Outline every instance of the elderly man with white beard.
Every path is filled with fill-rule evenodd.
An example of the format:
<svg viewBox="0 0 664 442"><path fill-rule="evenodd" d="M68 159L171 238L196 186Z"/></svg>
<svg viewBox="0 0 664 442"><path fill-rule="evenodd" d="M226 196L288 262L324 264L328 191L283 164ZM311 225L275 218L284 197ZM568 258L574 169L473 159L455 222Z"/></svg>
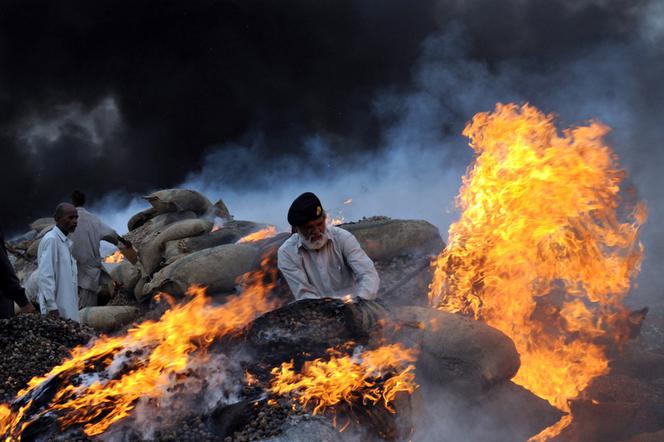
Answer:
<svg viewBox="0 0 664 442"><path fill-rule="evenodd" d="M306 192L295 199L288 212L288 222L293 228L294 233L278 250L278 268L284 276L296 300L312 298L359 298L371 300L376 298L379 287L379 278L373 263L361 247L358 241L349 231L333 226L326 226L326 216L318 197L310 192Z"/></svg>

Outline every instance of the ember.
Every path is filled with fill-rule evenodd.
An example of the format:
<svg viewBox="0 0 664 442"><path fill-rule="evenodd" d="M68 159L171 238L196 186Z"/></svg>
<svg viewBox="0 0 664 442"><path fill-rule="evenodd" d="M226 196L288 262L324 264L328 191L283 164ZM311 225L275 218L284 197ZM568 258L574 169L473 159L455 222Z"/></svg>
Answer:
<svg viewBox="0 0 664 442"><path fill-rule="evenodd" d="M272 370L274 377L271 386L271 391L278 395L293 394L303 407L312 402L314 415L343 401L350 405L362 403L375 405L381 403L388 411L395 412L390 405L399 391L411 394L418 386L415 382L414 365L410 364L416 360L415 351L403 348L397 344L366 351L358 351L352 356L342 356L333 349L329 350L330 356L329 360L318 359L306 362L300 373L295 372L292 361ZM406 368L400 368L407 363Z"/></svg>
<svg viewBox="0 0 664 442"><path fill-rule="evenodd" d="M268 238L274 237L277 233L276 226L269 226L265 228L253 233L247 235L238 240L237 243L250 243L259 241Z"/></svg>
<svg viewBox="0 0 664 442"><path fill-rule="evenodd" d="M622 302L639 270L643 249L638 239L639 227L646 221L645 206L641 203L626 208L620 193L624 172L618 169L617 158L602 140L609 129L600 123L564 130L562 136L558 134L551 115L546 116L530 105L498 104L494 113L478 113L463 131L478 156L465 177L457 202L462 211L461 219L449 228L449 245L434 262L435 275L429 293L431 302L440 309L472 315L505 333L513 339L521 357L521 367L514 381L563 410L569 411L568 401L576 396L596 377L608 372L608 360L604 346L598 343L598 337L620 340L626 334L618 325L628 313ZM568 417L547 435L554 435L570 422Z"/></svg>

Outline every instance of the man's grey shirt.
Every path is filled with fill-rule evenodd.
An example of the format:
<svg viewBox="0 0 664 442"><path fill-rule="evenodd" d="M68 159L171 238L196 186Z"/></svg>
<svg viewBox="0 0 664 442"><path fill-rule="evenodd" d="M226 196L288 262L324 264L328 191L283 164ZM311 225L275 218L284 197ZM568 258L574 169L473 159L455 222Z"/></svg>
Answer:
<svg viewBox="0 0 664 442"><path fill-rule="evenodd" d="M278 250L278 265L296 299L331 297L340 298L349 295L366 299L375 299L379 288L379 278L372 261L363 250L357 240L349 231L333 226L327 226L328 241L323 247L317 250L311 250L305 247L299 234L293 234Z"/></svg>
<svg viewBox="0 0 664 442"><path fill-rule="evenodd" d="M99 282L101 271L100 241L105 240L114 244L118 243L118 234L110 227L102 222L99 218L82 207L78 207L77 210L79 216L77 229L69 235L73 244L72 249L72 253L78 264L78 285L83 288L96 292L99 287Z"/></svg>

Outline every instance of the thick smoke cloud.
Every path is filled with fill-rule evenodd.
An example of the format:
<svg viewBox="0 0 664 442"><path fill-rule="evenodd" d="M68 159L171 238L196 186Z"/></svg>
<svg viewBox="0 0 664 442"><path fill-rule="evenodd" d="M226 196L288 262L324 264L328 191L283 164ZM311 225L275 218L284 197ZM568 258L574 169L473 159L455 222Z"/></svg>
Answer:
<svg viewBox="0 0 664 442"><path fill-rule="evenodd" d="M581 124L594 117L614 128L610 140L651 211L651 220L660 218L664 203L659 193L662 131L659 122L664 106L663 7L656 1L444 1L402 2L394 1L289 2L288 6L271 2L166 2L157 9L145 3L5 3L2 16L1 120L4 164L2 217L5 230L19 230L34 217L45 215L76 186L85 189L118 230L142 203L131 197L153 189L185 184L224 200L237 217L264 220L286 228L283 213L292 199L304 190L318 191L332 213L351 219L378 214L429 219L444 231L454 218L452 199L472 155L459 132L475 112L491 110L497 102L527 102L559 115L561 126ZM662 236L652 221L643 232L649 256L644 267L645 282L653 274L648 263L664 253Z"/></svg>
<svg viewBox="0 0 664 442"><path fill-rule="evenodd" d="M270 140L268 158L299 151L303 134L319 132L335 137L338 153L374 147L379 125L369 109L375 88L405 84L421 40L434 28L433 3L426 0L413 5L391 0L378 2L342 1L309 2L227 1L159 2L76 1L64 3L37 1L3 2L0 18L0 123L5 171L2 177L3 201L2 217L6 230L20 226L67 196L73 187L82 187L97 198L110 190L141 193L150 188L171 186L181 181L189 171L201 166L203 152L208 146L242 139L247 132L260 129ZM110 100L117 108L122 129L102 137L102 155L91 143L86 126L90 113ZM42 139L37 159L25 133L41 133L59 122L61 136ZM71 119L73 108L78 119Z"/></svg>
<svg viewBox="0 0 664 442"><path fill-rule="evenodd" d="M301 157L312 137L322 138L332 154L353 163L353 152L374 152L386 147L385 130L395 113L377 111L376 100L388 93L397 98L411 88L412 72L426 36L460 25L467 46L461 55L495 69L504 63L525 59L540 73L599 45L625 43L637 32L639 12L647 3L622 2L424 1L341 1L280 3L248 0L215 2L198 0L191 2L161 2L158 7L148 2L3 2L1 16L0 122L5 172L2 176L3 202L2 219L5 229L16 230L36 216L41 216L77 186L87 190L94 199L111 192L142 193L151 188L172 186L203 166L208 149L253 143L261 161L280 161L289 154ZM94 123L104 128L89 126L99 112L107 112L110 121ZM459 128L451 120L446 123L444 135ZM251 181L254 176L239 176L236 187ZM469 117L459 109L449 110L461 119Z"/></svg>

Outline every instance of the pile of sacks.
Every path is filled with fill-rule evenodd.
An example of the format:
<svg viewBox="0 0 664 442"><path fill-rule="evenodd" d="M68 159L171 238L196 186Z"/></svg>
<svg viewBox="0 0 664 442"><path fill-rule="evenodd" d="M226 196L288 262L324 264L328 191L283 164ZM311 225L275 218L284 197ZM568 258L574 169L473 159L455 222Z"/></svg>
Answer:
<svg viewBox="0 0 664 442"><path fill-rule="evenodd" d="M212 202L200 192L186 189L164 189L143 197L151 206L128 219L128 233L123 236L133 244L133 249L126 253L133 261L126 259L118 264L103 264L109 276L101 279L109 281L101 287L99 297L106 305L99 307L89 307L80 312L83 322L98 329L111 330L132 321L150 307L150 301L158 292L166 292L177 297L182 296L193 283L206 286L209 295L221 296L235 293L238 277L247 272L258 269L262 260L267 257L270 266L276 266L276 250L291 234L285 232L254 242L237 242L244 237L269 226L264 223L234 219L223 201ZM372 217L358 222L339 225L355 235L363 248L374 261L382 282L379 297L389 303L404 305L419 305L426 302L427 287L430 281L429 258L441 251L444 245L437 228L426 221L416 220L395 220L382 217ZM30 225L31 231L10 243L17 274L34 303L37 297L36 258L39 241L54 225L52 218L41 218ZM280 277L279 290L285 297L292 297L285 282Z"/></svg>
<svg viewBox="0 0 664 442"><path fill-rule="evenodd" d="M253 242L239 242L243 237L268 227L265 223L233 219L222 200L213 204L199 192L182 189L170 189L157 192L145 197L152 207L136 214L128 222L129 233L125 235L136 248L138 259L135 265L125 261L111 271L112 278L124 292L131 291L137 303L144 303L161 291L181 297L192 284L204 285L211 296L235 293L238 277L245 273L259 268L261 261L266 258L276 266L276 250L291 234L281 233ZM426 221L372 218L356 223L345 224L340 226L354 234L368 255L378 263L386 263L397 258L427 259L442 250L443 244L437 228ZM421 289L424 294L429 281L423 280Z"/></svg>

